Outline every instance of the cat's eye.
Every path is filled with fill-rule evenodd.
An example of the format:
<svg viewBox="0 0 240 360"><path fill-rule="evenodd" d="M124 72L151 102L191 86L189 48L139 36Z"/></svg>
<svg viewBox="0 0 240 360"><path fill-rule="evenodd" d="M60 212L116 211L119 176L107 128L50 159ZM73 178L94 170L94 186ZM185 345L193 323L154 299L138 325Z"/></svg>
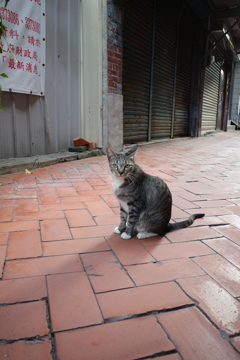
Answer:
<svg viewBox="0 0 240 360"><path fill-rule="evenodd" d="M132 165L126 164L125 167L127 169L132 167Z"/></svg>
<svg viewBox="0 0 240 360"><path fill-rule="evenodd" d="M112 164L111 167L113 168L117 168L118 167L117 164Z"/></svg>

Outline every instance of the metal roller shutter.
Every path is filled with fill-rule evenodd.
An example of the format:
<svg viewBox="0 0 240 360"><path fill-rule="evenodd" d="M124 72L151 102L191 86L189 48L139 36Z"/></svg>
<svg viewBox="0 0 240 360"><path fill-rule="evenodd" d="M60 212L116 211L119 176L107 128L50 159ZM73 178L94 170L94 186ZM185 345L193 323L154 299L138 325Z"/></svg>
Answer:
<svg viewBox="0 0 240 360"><path fill-rule="evenodd" d="M153 11L153 1L137 0L125 1L124 13L123 34L123 94L124 98L123 109L124 125L124 143L129 143L139 141L146 141L148 137L149 98L150 94L151 61L152 47L152 33Z"/></svg>
<svg viewBox="0 0 240 360"><path fill-rule="evenodd" d="M161 1L153 0L126 0L124 4L123 39L123 112L124 143L130 143L154 139L167 138L174 136L186 136L188 132L189 112L192 66L191 67L194 32L197 20L187 3L182 6L182 2L178 0ZM176 46L179 39L178 48Z"/></svg>
<svg viewBox="0 0 240 360"><path fill-rule="evenodd" d="M215 131L217 127L218 111L219 93L220 77L222 65L222 62L224 58L224 43L221 41L212 52L215 58L215 62L213 62L210 66L206 68L205 77L203 96L202 122L201 133L202 135L209 132ZM213 44L218 41L222 34L210 35L210 48L213 47Z"/></svg>
<svg viewBox="0 0 240 360"><path fill-rule="evenodd" d="M197 22L197 18L187 3L185 3L182 12L180 20L179 29L178 52L178 57L176 79L175 113L174 118L173 135L174 137L185 136L189 135L189 120L190 98L191 87L192 73L192 51L196 28Z"/></svg>
<svg viewBox="0 0 240 360"><path fill-rule="evenodd" d="M174 88L175 51L176 47L177 21L178 21L179 5L179 1L157 1L156 12L156 36L154 57L153 84L152 110L151 135L152 139L170 137L171 133L172 115Z"/></svg>
<svg viewBox="0 0 240 360"><path fill-rule="evenodd" d="M204 133L215 131L216 129L218 103L219 85L220 77L221 63L214 63L209 66L211 67L206 68L205 78L205 82L203 94L203 102L202 119L202 123L201 134L206 134Z"/></svg>

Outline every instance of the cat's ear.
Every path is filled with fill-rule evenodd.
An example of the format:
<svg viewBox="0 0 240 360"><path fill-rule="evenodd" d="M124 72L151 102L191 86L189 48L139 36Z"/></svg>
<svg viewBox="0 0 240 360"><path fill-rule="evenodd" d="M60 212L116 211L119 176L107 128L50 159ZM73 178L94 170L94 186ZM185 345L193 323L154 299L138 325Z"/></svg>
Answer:
<svg viewBox="0 0 240 360"><path fill-rule="evenodd" d="M121 148L120 152L125 152L125 146L126 145L122 144L122 148Z"/></svg>
<svg viewBox="0 0 240 360"><path fill-rule="evenodd" d="M136 145L134 145L131 149L126 152L126 155L129 156L134 157L135 154L138 148L138 147L137 143Z"/></svg>
<svg viewBox="0 0 240 360"><path fill-rule="evenodd" d="M106 150L107 155L108 159L109 159L114 156L116 155L111 149L110 147L107 147Z"/></svg>

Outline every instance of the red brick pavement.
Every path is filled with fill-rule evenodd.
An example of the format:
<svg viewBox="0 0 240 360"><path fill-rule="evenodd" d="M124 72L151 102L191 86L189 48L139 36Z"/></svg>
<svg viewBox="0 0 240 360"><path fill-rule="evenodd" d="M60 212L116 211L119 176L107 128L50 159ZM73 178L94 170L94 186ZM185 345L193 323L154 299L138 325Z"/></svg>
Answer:
<svg viewBox="0 0 240 360"><path fill-rule="evenodd" d="M109 360L159 359L164 360L224 360L240 359L240 157L240 131L225 133L219 133L208 137L180 139L140 147L135 159L147 173L160 176L167 182L173 194L173 220L181 220L196 212L205 212L205 218L196 220L192 227L158 237L141 240L135 238L124 240L112 231L118 225L119 209L111 190L111 179L106 156L55 165L36 170L30 175L22 173L0 176L0 359L25 360Z"/></svg>

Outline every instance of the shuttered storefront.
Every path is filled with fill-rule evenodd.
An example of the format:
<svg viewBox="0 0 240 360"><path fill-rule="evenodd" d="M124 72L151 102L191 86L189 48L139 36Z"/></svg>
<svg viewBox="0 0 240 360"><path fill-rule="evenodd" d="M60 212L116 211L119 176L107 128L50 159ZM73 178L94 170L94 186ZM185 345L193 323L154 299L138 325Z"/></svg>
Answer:
<svg viewBox="0 0 240 360"><path fill-rule="evenodd" d="M131 0L126 2L124 13L124 21L123 36L124 40L123 63L123 87L124 103L123 107L124 121L124 142L146 141L148 136L148 124L149 110L150 88L151 66L152 42L153 12L153 1L137 0Z"/></svg>
<svg viewBox="0 0 240 360"><path fill-rule="evenodd" d="M129 0L125 2L123 28L123 88L124 142L129 143L145 141L152 139L168 138L172 136L188 136L188 124L192 66L192 48L195 31L196 17L186 3L181 9L181 2L177 0L170 0L166 2L155 1Z"/></svg>
<svg viewBox="0 0 240 360"><path fill-rule="evenodd" d="M216 130L217 126L218 113L219 93L220 77L223 59L224 59L224 46L223 42L219 42L216 47L212 52L213 57L214 56L215 60L210 66L206 68L205 72L205 76L203 96L202 122L201 131L202 135ZM213 44L217 42L222 35L221 33L219 34L210 36L210 43L209 45L210 49L213 48Z"/></svg>
<svg viewBox="0 0 240 360"><path fill-rule="evenodd" d="M176 85L175 108L175 112L173 130L173 137L185 136L189 135L189 120L190 98L192 75L192 64L193 46L196 28L197 21L198 21L196 16L191 10L186 1L183 7L179 25L178 53L177 69L176 74Z"/></svg>
<svg viewBox="0 0 240 360"><path fill-rule="evenodd" d="M165 138L169 138L171 134L172 115L174 91L174 78L175 60L177 24L179 9L176 1L167 1L161 2L157 1L156 12L156 30L155 34L156 38L154 56L153 81L153 99L152 108L151 131L151 139Z"/></svg>
<svg viewBox="0 0 240 360"><path fill-rule="evenodd" d="M220 76L221 64L215 62L206 68L205 77L204 89L203 94L203 100L202 121L201 134L203 134L214 131L216 130L218 103L219 86Z"/></svg>

